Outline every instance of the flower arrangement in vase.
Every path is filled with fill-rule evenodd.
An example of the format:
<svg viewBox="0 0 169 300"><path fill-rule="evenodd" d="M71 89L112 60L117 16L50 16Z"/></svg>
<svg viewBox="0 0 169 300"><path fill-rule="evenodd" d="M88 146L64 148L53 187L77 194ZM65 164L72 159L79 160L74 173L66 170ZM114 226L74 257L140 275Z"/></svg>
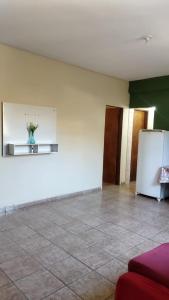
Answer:
<svg viewBox="0 0 169 300"><path fill-rule="evenodd" d="M31 122L27 125L28 136L29 134L28 143L29 144L36 144L35 138L34 135L35 132L38 127L38 124L33 124L35 123Z"/></svg>

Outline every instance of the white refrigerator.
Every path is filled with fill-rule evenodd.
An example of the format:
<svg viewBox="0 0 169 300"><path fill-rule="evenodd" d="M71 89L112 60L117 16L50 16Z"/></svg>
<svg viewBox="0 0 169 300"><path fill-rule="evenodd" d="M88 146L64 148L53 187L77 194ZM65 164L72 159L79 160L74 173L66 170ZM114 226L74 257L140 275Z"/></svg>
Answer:
<svg viewBox="0 0 169 300"><path fill-rule="evenodd" d="M169 183L163 184L159 183L161 167L169 166L169 131L159 130L141 130L139 134L138 156L137 165L136 188L136 194L141 194L157 198L159 202L163 198L169 197Z"/></svg>

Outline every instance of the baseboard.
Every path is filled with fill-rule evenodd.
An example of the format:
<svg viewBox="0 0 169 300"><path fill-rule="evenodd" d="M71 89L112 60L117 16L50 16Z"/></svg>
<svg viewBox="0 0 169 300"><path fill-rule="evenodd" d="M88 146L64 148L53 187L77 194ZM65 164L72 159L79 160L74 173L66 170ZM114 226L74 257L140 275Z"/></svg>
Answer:
<svg viewBox="0 0 169 300"><path fill-rule="evenodd" d="M35 206L43 204L60 200L64 199L68 199L74 197L81 196L87 194L89 194L101 191L102 189L101 187L97 187L97 188L90 189L76 192L72 193L59 195L54 197L48 198L43 199L30 202L22 204L9 206L1 208L0 211L0 216L6 215L10 214L19 209L26 209L26 208Z"/></svg>

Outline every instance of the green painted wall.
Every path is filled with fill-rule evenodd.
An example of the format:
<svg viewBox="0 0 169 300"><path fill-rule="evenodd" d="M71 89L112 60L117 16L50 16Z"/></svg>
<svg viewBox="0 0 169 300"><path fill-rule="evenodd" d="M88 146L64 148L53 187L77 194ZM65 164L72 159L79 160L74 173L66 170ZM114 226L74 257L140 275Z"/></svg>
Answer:
<svg viewBox="0 0 169 300"><path fill-rule="evenodd" d="M156 108L154 122L154 128L157 129L164 129L169 130L169 76L162 76L164 77L159 77L150 79L131 81L129 85L130 101L130 107L133 108L148 107L155 106Z"/></svg>

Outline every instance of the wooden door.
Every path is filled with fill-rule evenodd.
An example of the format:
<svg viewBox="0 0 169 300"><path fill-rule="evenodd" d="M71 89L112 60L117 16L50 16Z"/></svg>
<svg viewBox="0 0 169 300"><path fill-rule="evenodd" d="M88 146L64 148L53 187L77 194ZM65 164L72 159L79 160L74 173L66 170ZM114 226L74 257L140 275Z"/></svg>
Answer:
<svg viewBox="0 0 169 300"><path fill-rule="evenodd" d="M131 159L131 164L130 177L130 181L134 181L136 180L137 164L138 146L139 131L142 129L146 129L147 127L147 120L148 112L146 111L142 111L136 110L134 111L133 126L132 142Z"/></svg>
<svg viewBox="0 0 169 300"><path fill-rule="evenodd" d="M104 149L103 170L103 182L107 183L118 184L119 184L120 176L120 163L121 145L122 123L123 108L110 107L106 107L105 124L105 128L104 145Z"/></svg>

